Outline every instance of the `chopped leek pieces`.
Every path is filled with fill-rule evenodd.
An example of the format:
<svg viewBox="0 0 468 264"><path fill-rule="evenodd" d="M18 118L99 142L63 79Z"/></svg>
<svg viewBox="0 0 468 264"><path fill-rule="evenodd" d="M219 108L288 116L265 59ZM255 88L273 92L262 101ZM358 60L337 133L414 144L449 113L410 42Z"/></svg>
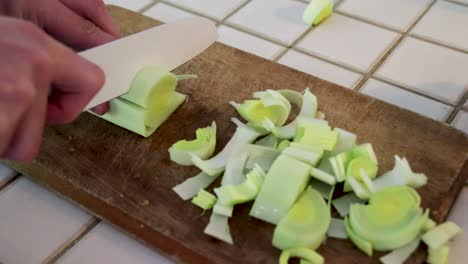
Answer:
<svg viewBox="0 0 468 264"><path fill-rule="evenodd" d="M187 96L177 92L176 88L178 81L197 77L193 75L189 75L177 76L159 66L148 66L141 69L133 80L127 93L110 101L110 112L98 117L145 137L149 137L176 109L186 101Z"/></svg>
<svg viewBox="0 0 468 264"><path fill-rule="evenodd" d="M331 0L312 0L309 4L304 12L303 17L303 22L309 25L314 25L314 26L319 24L327 18L333 13L334 2Z"/></svg>
<svg viewBox="0 0 468 264"><path fill-rule="evenodd" d="M333 127L325 120L319 119L317 99L307 88L303 93L287 90L268 90L256 92L252 98L241 103L231 103L243 119L247 120L246 124L234 117L230 120L238 127L229 141L219 153L212 157L216 143L216 124L196 130L196 138L190 141L184 140L175 143L169 150L171 160L182 165L193 165L202 171L197 176L189 178L172 189L184 200L192 199L194 204L205 210L212 209L210 220L204 231L208 235L230 244L234 244L229 225L229 218L236 217L235 205L253 202L249 212L250 216L274 225L272 245L283 251L278 262L286 264L290 258L299 258L301 263L324 263L325 259L315 251L326 244L327 237L348 240L365 254L371 257L375 251L389 252L379 259L383 263L404 263L419 246L421 241L428 245L428 263L447 264L449 248L447 243L462 231L456 224L449 222L438 225L429 218L429 211L421 207L421 198L415 189L427 184L427 178L423 173L414 172L406 158L396 156L393 169L379 175L379 161L371 143L357 144L357 136L349 131ZM292 104L301 109L296 118L286 124L291 114ZM213 189L214 195L205 191L222 175L221 185ZM344 219L332 218L333 209ZM342 186L345 194L339 195L340 191Z"/></svg>

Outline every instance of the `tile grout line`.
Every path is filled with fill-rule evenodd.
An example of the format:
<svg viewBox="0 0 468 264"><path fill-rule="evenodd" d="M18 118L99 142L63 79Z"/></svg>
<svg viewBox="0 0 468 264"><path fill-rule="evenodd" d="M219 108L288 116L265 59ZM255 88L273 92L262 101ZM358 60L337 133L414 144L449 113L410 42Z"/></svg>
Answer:
<svg viewBox="0 0 468 264"><path fill-rule="evenodd" d="M380 67L393 52L393 51L397 49L404 40L408 37L408 33L410 32L432 7L436 2L437 1L432 1L426 8L424 11L419 14L419 15L413 22L405 31L401 33L399 37L387 51L382 56L375 64L368 73L364 76L363 80L356 86L355 91L359 91L362 87L376 72Z"/></svg>
<svg viewBox="0 0 468 264"><path fill-rule="evenodd" d="M461 52L461 53L468 54L468 50L463 50L465 49L461 48L436 41L424 36L415 34L413 33L408 33L408 37L410 37L432 44L450 49L454 51Z"/></svg>
<svg viewBox="0 0 468 264"><path fill-rule="evenodd" d="M19 173L16 174L5 182L3 185L0 185L0 192L2 192L4 190L8 187L12 185L22 177L23 176Z"/></svg>
<svg viewBox="0 0 468 264"><path fill-rule="evenodd" d="M155 0L143 7L136 11L139 13L142 14L159 3L163 1L161 0Z"/></svg>
<svg viewBox="0 0 468 264"><path fill-rule="evenodd" d="M399 84L387 79L377 76L373 75L375 76L372 76L368 79L374 79L387 84L390 85L394 86L402 90L418 95L445 105L448 106L455 108L457 106L456 105L449 102L444 101L438 98L427 95L421 92L407 87L403 85Z"/></svg>
<svg viewBox="0 0 468 264"><path fill-rule="evenodd" d="M464 94L462 98L459 102L458 104L446 119L446 123L451 124L454 120L460 111L464 109L463 108L464 104L468 101L468 89Z"/></svg>
<svg viewBox="0 0 468 264"><path fill-rule="evenodd" d="M160 3L162 3L172 7L198 16L214 21L214 22L218 23L218 19L208 16L210 15L203 14L198 11L188 8L178 4L174 4L174 3L163 0L160 0Z"/></svg>
<svg viewBox="0 0 468 264"><path fill-rule="evenodd" d="M465 7L468 7L468 3L463 3L451 0L445 0L448 2L458 5Z"/></svg>
<svg viewBox="0 0 468 264"><path fill-rule="evenodd" d="M93 217L93 218L88 225L77 234L70 240L65 242L63 246L63 247L60 248L56 250L56 252L51 254L44 262L44 263L48 264L52 264L57 263L57 261L61 258L69 251L78 243L102 221L98 218L97 217Z"/></svg>
<svg viewBox="0 0 468 264"><path fill-rule="evenodd" d="M217 26L225 24L226 20L233 16L235 14L252 1L250 0L248 0L246 1L237 7L233 10L226 16L221 20L218 22Z"/></svg>

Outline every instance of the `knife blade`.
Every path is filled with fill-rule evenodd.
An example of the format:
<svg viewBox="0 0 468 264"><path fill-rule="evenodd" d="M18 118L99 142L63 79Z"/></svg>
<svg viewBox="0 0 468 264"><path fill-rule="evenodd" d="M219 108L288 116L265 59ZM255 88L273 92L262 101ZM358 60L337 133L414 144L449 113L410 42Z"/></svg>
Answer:
<svg viewBox="0 0 468 264"><path fill-rule="evenodd" d="M83 57L96 64L104 71L106 79L103 87L86 106L85 111L89 109L126 93L130 87L130 85L138 71L142 68L149 65L155 65L163 67L170 71L190 60L206 49L217 40L218 35L215 25L211 20L197 17L161 25L97 47L78 53Z"/></svg>

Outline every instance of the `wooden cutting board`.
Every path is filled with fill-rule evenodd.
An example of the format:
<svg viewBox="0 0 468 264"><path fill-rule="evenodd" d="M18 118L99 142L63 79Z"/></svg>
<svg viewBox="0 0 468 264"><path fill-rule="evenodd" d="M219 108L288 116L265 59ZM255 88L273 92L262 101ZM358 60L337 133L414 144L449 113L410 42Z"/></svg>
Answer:
<svg viewBox="0 0 468 264"><path fill-rule="evenodd" d="M175 112L165 124L150 138L146 139L111 124L89 114L83 114L74 124L63 126L50 126L46 128L42 152L37 160L31 164L6 163L26 175L125 231L176 261L182 263L276 263L280 252L271 246L273 226L248 217L249 206L240 206L235 208L235 217L229 222L235 245L228 245L204 235L203 231L209 219L209 213L204 214L189 202L182 201L170 188L199 172L195 168L179 166L169 160L168 149L177 140L193 137L196 128L207 126L215 119L218 125L218 152L233 133L235 128L229 118L237 115L228 102L232 100L239 102L250 97L255 90L290 88L301 92L308 86L318 97L320 110L324 112L332 125L357 133L360 143L369 142L374 145L381 164L381 172L393 167L393 155L398 154L407 157L416 171L426 173L430 182L418 191L422 196L423 206L431 208L431 216L438 221L444 220L468 176L467 156L468 140L466 135L446 125L314 77L227 46L217 43L194 59L174 71L180 74L197 74L200 79L181 82L177 90L189 96L189 101ZM327 244L319 249L329 263L377 263L379 253L373 258L368 258L347 241L328 239ZM131 34L159 24L154 20L133 12L115 7L108 8L119 23L124 34ZM411 258L410 263L423 263L424 251L420 250Z"/></svg>

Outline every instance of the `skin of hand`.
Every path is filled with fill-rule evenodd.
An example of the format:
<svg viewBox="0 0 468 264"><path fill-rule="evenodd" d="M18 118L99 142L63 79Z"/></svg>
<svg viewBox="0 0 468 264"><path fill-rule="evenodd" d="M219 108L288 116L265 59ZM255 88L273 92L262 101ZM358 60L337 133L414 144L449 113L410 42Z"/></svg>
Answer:
<svg viewBox="0 0 468 264"><path fill-rule="evenodd" d="M87 104L101 88L105 79L103 71L97 66L78 55L74 50L63 45L60 41L78 50L94 47L116 39L119 35L117 28L105 9L102 1L92 0L41 0L0 0L0 13L13 17L0 16L0 27L2 31L0 38L0 158L21 161L30 161L38 155L40 148L45 122L60 124L71 122L77 118ZM108 111L108 104L92 109L97 113L103 114Z"/></svg>

